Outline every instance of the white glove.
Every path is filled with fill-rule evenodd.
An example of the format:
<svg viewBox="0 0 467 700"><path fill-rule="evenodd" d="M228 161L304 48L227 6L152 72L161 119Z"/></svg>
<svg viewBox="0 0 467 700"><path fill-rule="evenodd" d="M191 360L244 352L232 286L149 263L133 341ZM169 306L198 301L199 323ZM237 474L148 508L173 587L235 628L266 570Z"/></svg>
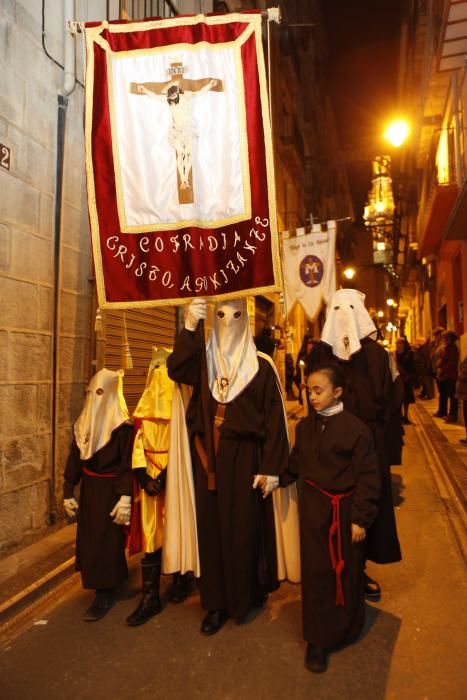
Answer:
<svg viewBox="0 0 467 700"><path fill-rule="evenodd" d="M185 328L190 331L194 332L197 329L199 321L206 319L207 313L207 303L205 299L201 298L195 298L189 305L186 313L185 320Z"/></svg>
<svg viewBox="0 0 467 700"><path fill-rule="evenodd" d="M78 503L74 497L70 498L63 499L63 505L66 513L69 518L75 517L79 508Z"/></svg>
<svg viewBox="0 0 467 700"><path fill-rule="evenodd" d="M269 495L276 489L279 487L279 476L263 475L258 474L254 476L253 487L255 490L259 485L261 488L264 499Z"/></svg>
<svg viewBox="0 0 467 700"><path fill-rule="evenodd" d="M113 522L118 525L129 525L131 516L131 496L126 495L122 495L110 514L113 519Z"/></svg>

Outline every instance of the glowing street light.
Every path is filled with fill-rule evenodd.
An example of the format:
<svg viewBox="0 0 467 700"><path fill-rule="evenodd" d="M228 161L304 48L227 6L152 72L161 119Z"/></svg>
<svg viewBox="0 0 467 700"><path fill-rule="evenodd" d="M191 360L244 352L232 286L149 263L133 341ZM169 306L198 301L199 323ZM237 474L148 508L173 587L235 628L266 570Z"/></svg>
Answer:
<svg viewBox="0 0 467 700"><path fill-rule="evenodd" d="M381 310L380 309L377 313L377 315L379 318L383 318L384 316L384 312Z"/></svg>
<svg viewBox="0 0 467 700"><path fill-rule="evenodd" d="M351 280L353 279L356 273L356 272L355 268L351 267L348 267L344 269L343 274L344 275L346 279Z"/></svg>
<svg viewBox="0 0 467 700"><path fill-rule="evenodd" d="M407 121L402 119L398 119L391 123L386 129L383 135L385 139L391 143L395 147L400 147L406 140L410 133L410 129L409 125Z"/></svg>
<svg viewBox="0 0 467 700"><path fill-rule="evenodd" d="M390 307L394 306L395 304L394 299L390 298L389 297L386 301L387 305Z"/></svg>

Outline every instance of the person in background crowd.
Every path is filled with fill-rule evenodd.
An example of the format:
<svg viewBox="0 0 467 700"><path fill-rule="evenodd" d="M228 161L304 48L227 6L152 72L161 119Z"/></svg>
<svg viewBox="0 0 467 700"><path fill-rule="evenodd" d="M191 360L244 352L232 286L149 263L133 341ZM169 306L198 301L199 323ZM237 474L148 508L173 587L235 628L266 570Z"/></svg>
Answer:
<svg viewBox="0 0 467 700"><path fill-rule="evenodd" d="M295 369L295 376L294 381L299 391L299 402L302 406L303 402L302 391L305 387L305 381L304 370L306 366L308 357L313 349L319 342L319 340L309 335L305 335L301 348L298 354Z"/></svg>
<svg viewBox="0 0 467 700"><path fill-rule="evenodd" d="M261 332L261 333L255 336L254 341L256 347L259 351L263 352L273 358L275 347L275 342L272 329L269 327L264 327Z"/></svg>
<svg viewBox="0 0 467 700"><path fill-rule="evenodd" d="M466 437L461 439L460 441L462 444L467 445L467 354L463 360L460 367L459 372L456 388L456 395L457 399L463 402L462 406L463 416L466 433Z"/></svg>
<svg viewBox="0 0 467 700"><path fill-rule="evenodd" d="M431 373L430 350L430 343L426 338L422 337L417 339L418 348L415 354L415 359L418 381L422 390L419 395L420 400L434 399L434 384L433 377Z"/></svg>
<svg viewBox="0 0 467 700"><path fill-rule="evenodd" d="M408 413L408 409L409 405L415 403L414 391L413 389L416 379L416 367L414 354L407 340L403 338L398 338L396 342L396 360L399 373L404 385L404 393L402 405L403 409L403 415L402 422L405 424L410 424Z"/></svg>
<svg viewBox="0 0 467 700"><path fill-rule="evenodd" d="M401 409L404 397L404 384L397 367L395 353L388 352L392 382L392 386L390 392L390 403L384 438L385 444L384 450L387 462L390 466L402 465L402 454L404 443L404 430L401 418Z"/></svg>
<svg viewBox="0 0 467 700"><path fill-rule="evenodd" d="M295 396L293 391L294 375L294 364L292 355L290 353L286 353L285 358L285 382L286 396L287 400L291 401L295 400Z"/></svg>
<svg viewBox="0 0 467 700"><path fill-rule="evenodd" d="M443 348L442 335L445 329L440 326L433 330L433 339L430 345L430 361L431 373L436 383L439 393L439 387L437 375L438 367L441 357L441 353ZM440 417L440 401L439 399L438 410L433 416Z"/></svg>
<svg viewBox="0 0 467 700"><path fill-rule="evenodd" d="M437 373L438 384L440 395L438 417L442 417L446 416L446 423L456 423L458 415L458 402L456 396L456 383L458 375L459 355L459 351L456 344L457 336L453 331L446 330L442 335L443 347L440 357ZM449 402L449 414L448 411L448 400Z"/></svg>

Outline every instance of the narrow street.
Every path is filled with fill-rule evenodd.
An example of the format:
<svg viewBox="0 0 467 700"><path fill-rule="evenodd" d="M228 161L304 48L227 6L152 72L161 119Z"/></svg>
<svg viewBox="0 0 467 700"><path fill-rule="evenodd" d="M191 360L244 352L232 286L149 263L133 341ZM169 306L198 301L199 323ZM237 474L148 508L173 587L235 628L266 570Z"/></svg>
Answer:
<svg viewBox="0 0 467 700"><path fill-rule="evenodd" d="M139 579L138 562L133 561L130 585L105 620L93 625L80 620L91 596L77 586L38 624L34 624L0 651L0 692L3 700L129 700L133 698L208 698L212 700L242 700L246 698L311 698L318 700L460 700L465 697L467 642L462 621L465 610L465 568L421 441L415 408L412 414L415 424L407 428L404 466L393 470L398 524L404 559L399 565L371 567L369 572L381 582L384 594L380 604L368 606L366 630L360 642L331 656L328 673L314 676L303 667L304 644L301 637L299 587L286 584L271 597L267 608L242 627L230 621L218 635L207 639L198 634L202 614L195 594L181 606L168 605L161 614L141 628L128 628L123 621L136 605Z"/></svg>

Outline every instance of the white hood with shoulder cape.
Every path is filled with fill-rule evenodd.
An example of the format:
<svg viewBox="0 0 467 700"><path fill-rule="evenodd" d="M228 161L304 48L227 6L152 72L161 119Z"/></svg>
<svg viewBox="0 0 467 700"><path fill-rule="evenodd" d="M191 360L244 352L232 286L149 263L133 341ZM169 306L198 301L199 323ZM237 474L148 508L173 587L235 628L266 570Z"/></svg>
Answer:
<svg viewBox="0 0 467 700"><path fill-rule="evenodd" d="M121 425L129 420L129 413L123 393L123 382L124 370L113 371L104 368L95 374L90 381L86 391L86 396L84 406L74 425L74 437L80 452L81 460L88 460L99 450L109 442L113 431Z"/></svg>
<svg viewBox="0 0 467 700"><path fill-rule="evenodd" d="M216 401L223 404L233 401L245 388L252 380L258 372L258 359L256 349L251 332L245 298L219 302L215 305L212 326L209 338L206 345L206 352L208 375L208 381L211 392Z"/></svg>
<svg viewBox="0 0 467 700"><path fill-rule="evenodd" d="M327 313L320 340L331 346L335 356L342 360L348 360L361 349L361 340L366 337L377 338L377 329L364 305L365 295L356 289L339 289L333 296L327 308Z"/></svg>

